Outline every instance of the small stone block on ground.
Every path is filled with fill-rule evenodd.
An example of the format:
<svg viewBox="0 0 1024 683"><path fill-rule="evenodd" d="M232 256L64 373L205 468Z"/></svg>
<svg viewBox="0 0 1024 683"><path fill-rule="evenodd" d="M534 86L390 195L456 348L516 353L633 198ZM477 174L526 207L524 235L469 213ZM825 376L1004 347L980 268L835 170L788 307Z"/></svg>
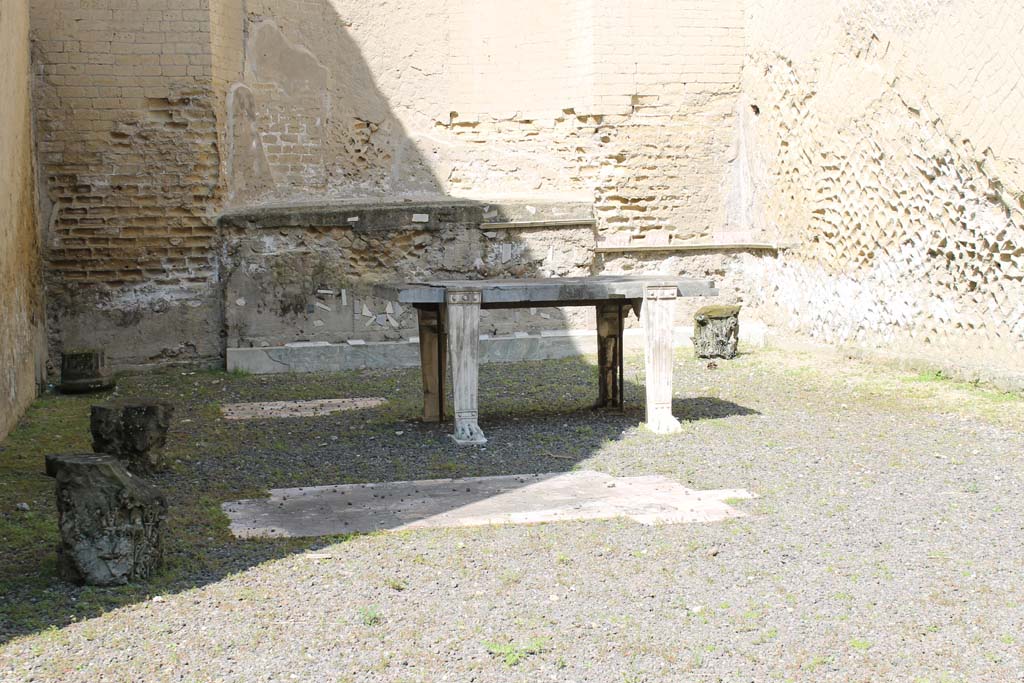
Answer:
<svg viewBox="0 0 1024 683"><path fill-rule="evenodd" d="M700 358L718 358L729 359L734 358L737 354L739 331L738 315L741 307L737 305L712 305L703 307L697 310L694 316L694 335L693 339L696 355Z"/></svg>
<svg viewBox="0 0 1024 683"><path fill-rule="evenodd" d="M116 384L116 380L111 369L107 364L104 350L83 350L63 353L61 359L61 383L57 386L61 392L66 394L87 393L102 391L113 388Z"/></svg>
<svg viewBox="0 0 1024 683"><path fill-rule="evenodd" d="M350 398L306 400L225 404L221 406L221 413L225 419L236 420L299 417L313 417L329 415L338 412L371 408L381 405L387 400L379 397L366 397L364 398Z"/></svg>
<svg viewBox="0 0 1024 683"><path fill-rule="evenodd" d="M153 485L130 473L118 459L105 454L74 454L70 455L47 455L45 472L55 478L60 541L58 547L58 568L62 578L77 584L109 586L147 578L161 564L163 553L162 533L167 514L166 499Z"/></svg>
<svg viewBox="0 0 1024 683"><path fill-rule="evenodd" d="M165 443L174 409L171 404L161 401L135 399L114 401L91 407L90 425L94 452L108 454L123 460L132 472L145 475L162 469L163 463L161 450Z"/></svg>
<svg viewBox="0 0 1024 683"><path fill-rule="evenodd" d="M753 494L741 489L693 491L663 476L616 477L595 471L577 472L357 484L271 490L269 498L224 503L222 507L229 518L232 533L239 538L278 537L309 537L371 531L534 523L626 517L642 524L712 522L746 515L724 502L729 499L752 498Z"/></svg>

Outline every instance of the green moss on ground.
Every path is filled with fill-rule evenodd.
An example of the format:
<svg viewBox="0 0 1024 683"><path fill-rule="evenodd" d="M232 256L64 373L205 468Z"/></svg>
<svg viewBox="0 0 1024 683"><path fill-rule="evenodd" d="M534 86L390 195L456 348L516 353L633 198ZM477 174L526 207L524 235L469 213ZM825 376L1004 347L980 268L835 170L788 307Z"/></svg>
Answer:
<svg viewBox="0 0 1024 683"><path fill-rule="evenodd" d="M318 483L339 483L329 472L289 458L299 437L305 446L311 437L355 454L370 439L392 434L418 415L421 399L418 369L260 376L216 371L166 371L120 378L116 397L148 397L171 401L176 410L165 454L171 470L154 479L170 500L165 569L146 584L100 589L71 587L57 579L55 549L58 540L53 480L42 473L46 453L91 451L89 406L113 398L111 393L72 396L47 394L35 401L0 449L0 640L95 616L154 595L191 588L270 559L338 540L326 538L242 541L232 538L220 504L231 500L263 496L272 487ZM591 400L593 366L578 358L538 363L483 367L481 380L488 388L488 414L526 416L579 409ZM295 418L281 422L220 420L220 404L232 402L298 400L338 397L383 396L389 401L375 409L315 418ZM402 478L473 476L479 469L466 452L449 455L447 440L440 440L428 471L410 471L397 462L394 474ZM192 475L197 461L213 462L226 476L208 477ZM253 462L245 456L252 449L279 453L279 457ZM357 475L346 475L344 483L368 481ZM565 452L565 444L552 442L551 451ZM23 501L31 506L28 513L15 509ZM538 383L537 372L541 369L546 380Z"/></svg>
<svg viewBox="0 0 1024 683"><path fill-rule="evenodd" d="M479 450L451 448L447 426L427 427L417 422L421 398L418 369L299 375L254 376L237 373L171 371L120 378L119 397L147 396L173 402L176 412L166 452L171 469L155 481L170 498L166 567L148 583L108 589L76 588L57 579L54 547L58 542L52 480L42 474L45 453L89 451L88 407L110 395L39 397L0 448L0 641L91 617L149 597L200 586L274 558L336 542L338 538L243 541L232 538L220 506L225 501L265 495L268 488L368 481L384 472L395 478L408 479L495 473ZM691 348L677 352L677 412L687 433L702 422L717 430L749 430L745 408L771 405L772 397L746 388L750 377L759 376L785 395L828 396L838 407L958 413L1002 424L1021 424L1024 419L1024 398L934 376L921 377L830 355L763 349L711 366L694 358ZM529 425L517 445L545 472L585 466L623 474L637 474L631 451L657 437L635 427L642 418L642 359L627 358L627 414L582 420L596 393L596 370L590 362L579 359L494 365L481 367L482 412L492 424ZM220 404L232 402L340 397L383 396L389 401L377 408L322 417L269 421L227 421L220 418ZM411 430L411 438L378 452L374 467L360 465L367 443ZM345 465L295 456L297 449L307 452L321 443L330 445L331 454ZM684 459L666 461L664 473L688 481L700 475L686 468ZM421 455L412 466L402 458L402 448L416 448ZM29 512L16 510L17 503L29 503ZM699 482L712 487L722 482Z"/></svg>

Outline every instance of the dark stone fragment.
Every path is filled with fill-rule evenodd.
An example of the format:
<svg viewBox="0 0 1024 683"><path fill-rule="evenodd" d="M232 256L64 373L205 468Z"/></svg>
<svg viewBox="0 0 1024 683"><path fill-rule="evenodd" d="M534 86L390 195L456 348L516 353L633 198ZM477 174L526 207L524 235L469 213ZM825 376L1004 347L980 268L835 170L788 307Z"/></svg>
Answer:
<svg viewBox="0 0 1024 683"><path fill-rule="evenodd" d="M698 310L694 317L694 335L693 339L696 355L700 358L719 358L730 359L735 357L737 352L739 329L738 317L740 306L736 305L714 305L704 307Z"/></svg>
<svg viewBox="0 0 1024 683"><path fill-rule="evenodd" d="M94 454L48 455L46 459L47 473L55 477L58 519L61 540L58 546L58 567L62 578L77 584L104 586L117 585L149 577L160 564L163 552L162 533L167 514L166 499L153 485L133 475L113 456Z"/></svg>
<svg viewBox="0 0 1024 683"><path fill-rule="evenodd" d="M165 445L167 433L173 414L173 405L162 401L146 400L121 400L91 406L91 431L93 439L93 450L98 453L110 454L124 461L133 473L143 476L163 468L161 448Z"/></svg>
<svg viewBox="0 0 1024 683"><path fill-rule="evenodd" d="M83 350L63 353L61 364L61 382L58 388L62 393L88 393L111 389L117 384L111 368L107 365L104 350Z"/></svg>

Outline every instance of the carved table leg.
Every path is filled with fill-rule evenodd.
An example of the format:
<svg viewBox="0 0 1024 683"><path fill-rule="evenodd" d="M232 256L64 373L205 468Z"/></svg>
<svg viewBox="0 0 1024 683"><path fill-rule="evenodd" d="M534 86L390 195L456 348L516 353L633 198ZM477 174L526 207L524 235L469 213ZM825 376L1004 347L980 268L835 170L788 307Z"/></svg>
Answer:
<svg viewBox="0 0 1024 683"><path fill-rule="evenodd" d="M458 445L480 445L487 442L478 424L478 388L479 324L481 297L480 291L448 291L446 295L446 321L449 345L449 353L452 365L455 418L455 431L452 437Z"/></svg>
<svg viewBox="0 0 1024 683"><path fill-rule="evenodd" d="M443 324L439 308L428 309L418 308L419 340L423 390L423 422L440 422L444 420L444 384L446 372L446 351L443 335Z"/></svg>
<svg viewBox="0 0 1024 683"><path fill-rule="evenodd" d="M672 383L673 361L672 345L673 319L677 290L675 286L652 286L645 287L642 315L645 334L646 400L646 419L648 428L656 433L663 434L680 431L680 424L672 414Z"/></svg>
<svg viewBox="0 0 1024 683"><path fill-rule="evenodd" d="M598 350L599 396L595 408L623 408L623 389L622 380L623 358L623 325L624 313L621 303L601 303L596 306L597 316Z"/></svg>

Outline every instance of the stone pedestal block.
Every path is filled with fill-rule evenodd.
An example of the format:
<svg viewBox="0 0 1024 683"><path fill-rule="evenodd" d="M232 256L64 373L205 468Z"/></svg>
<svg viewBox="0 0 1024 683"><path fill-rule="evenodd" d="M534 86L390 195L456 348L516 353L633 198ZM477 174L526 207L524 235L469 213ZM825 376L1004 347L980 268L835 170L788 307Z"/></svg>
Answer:
<svg viewBox="0 0 1024 683"><path fill-rule="evenodd" d="M94 451L115 456L124 461L129 469L137 475L145 475L161 469L163 465L161 449L166 443L166 436L173 413L173 406L166 402L149 400L124 400L91 406L91 429Z"/></svg>
<svg viewBox="0 0 1024 683"><path fill-rule="evenodd" d="M167 513L167 501L154 486L127 471L117 459L107 455L47 455L45 471L56 479L58 522L61 539L58 549L58 567L62 578L75 583L102 586L116 585L147 578L162 562L162 532Z"/></svg>
<svg viewBox="0 0 1024 683"><path fill-rule="evenodd" d="M697 357L703 358L721 358L730 359L735 357L737 353L739 330L738 315L741 307L737 305L716 305L703 307L696 312L694 318L694 335L693 340Z"/></svg>
<svg viewBox="0 0 1024 683"><path fill-rule="evenodd" d="M113 388L117 384L112 371L107 364L104 351L100 350L83 350L62 353L61 370L61 382L58 388L63 393L85 393L101 391Z"/></svg>

